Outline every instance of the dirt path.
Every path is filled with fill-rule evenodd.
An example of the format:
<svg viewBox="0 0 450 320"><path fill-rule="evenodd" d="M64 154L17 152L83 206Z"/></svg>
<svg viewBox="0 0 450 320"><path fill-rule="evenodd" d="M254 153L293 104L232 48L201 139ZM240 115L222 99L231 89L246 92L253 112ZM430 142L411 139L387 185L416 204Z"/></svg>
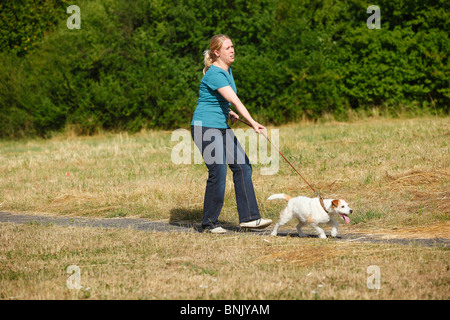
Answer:
<svg viewBox="0 0 450 320"><path fill-rule="evenodd" d="M93 218L67 217L47 215L13 214L5 212L0 212L0 222L6 223L31 224L56 225L61 226L80 226L110 228L130 228L141 231L160 232L201 232L200 224L189 222L184 223L180 222L152 221L140 218ZM435 237L417 238L409 236L407 237L388 237L384 234L344 233L339 234L337 241L349 241L368 242L375 243L380 242L407 245L435 246L450 248L450 238ZM245 231L246 233L266 236L270 236L271 228L265 230ZM282 230L277 234L280 236L297 236L296 230ZM229 233L240 232L245 232L236 226L223 226ZM308 237L317 237L313 234L307 234Z"/></svg>

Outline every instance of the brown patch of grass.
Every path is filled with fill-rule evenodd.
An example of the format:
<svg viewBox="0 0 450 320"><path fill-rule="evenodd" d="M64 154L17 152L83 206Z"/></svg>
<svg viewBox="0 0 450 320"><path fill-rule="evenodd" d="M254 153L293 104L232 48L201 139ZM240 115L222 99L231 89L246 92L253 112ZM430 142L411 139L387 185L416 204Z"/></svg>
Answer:
<svg viewBox="0 0 450 320"><path fill-rule="evenodd" d="M277 250L275 252L271 252L258 259L259 262L264 263L283 263L296 265L301 266L310 266L315 264L315 263L327 260L337 255L342 255L346 252L342 248L338 248L330 246L323 245L321 246L303 246L294 248L290 247ZM269 251L274 251L272 250L266 250Z"/></svg>
<svg viewBox="0 0 450 320"><path fill-rule="evenodd" d="M407 173L399 174L393 176L386 172L387 179L394 183L398 184L402 187L409 186L417 186L425 184L433 184L446 182L450 179L450 175L447 171L441 170L433 170L428 172L416 170Z"/></svg>
<svg viewBox="0 0 450 320"><path fill-rule="evenodd" d="M385 228L371 229L365 230L360 228L354 229L355 233L359 233L369 235L373 235L378 236L384 239L431 239L439 238L450 239L450 222L446 221L441 223L435 223L423 226L412 226L414 227L402 226L389 228Z"/></svg>
<svg viewBox="0 0 450 320"><path fill-rule="evenodd" d="M450 170L440 169L442 170L432 170L428 171L420 170L416 170L405 173L393 175L386 174L386 178L390 188L391 192L399 192L408 193L410 202L410 204L417 206L418 203L424 208L429 208L440 212L444 215L450 214L450 191L444 188L449 185L450 177Z"/></svg>

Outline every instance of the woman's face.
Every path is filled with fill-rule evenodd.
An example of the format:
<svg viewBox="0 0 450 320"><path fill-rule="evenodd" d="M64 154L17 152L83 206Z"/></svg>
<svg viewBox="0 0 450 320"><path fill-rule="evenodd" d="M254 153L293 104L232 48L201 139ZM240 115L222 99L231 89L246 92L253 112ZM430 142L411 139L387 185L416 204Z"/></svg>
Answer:
<svg viewBox="0 0 450 320"><path fill-rule="evenodd" d="M230 64L234 62L235 51L234 53L234 47L232 42L230 39L226 39L223 43L221 48L219 50L215 50L215 53L218 58L228 65L232 65Z"/></svg>

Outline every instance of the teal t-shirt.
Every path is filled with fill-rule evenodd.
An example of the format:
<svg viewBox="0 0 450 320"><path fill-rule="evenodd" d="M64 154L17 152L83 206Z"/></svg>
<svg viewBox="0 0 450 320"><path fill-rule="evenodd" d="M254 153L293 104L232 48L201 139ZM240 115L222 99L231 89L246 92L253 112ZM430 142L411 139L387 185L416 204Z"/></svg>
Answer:
<svg viewBox="0 0 450 320"><path fill-rule="evenodd" d="M199 92L199 97L196 108L193 115L191 125L199 125L199 121L205 127L224 129L228 128L228 123L227 125L230 103L216 90L229 85L237 94L237 91L233 76L230 67L228 72L218 67L211 65L201 81Z"/></svg>

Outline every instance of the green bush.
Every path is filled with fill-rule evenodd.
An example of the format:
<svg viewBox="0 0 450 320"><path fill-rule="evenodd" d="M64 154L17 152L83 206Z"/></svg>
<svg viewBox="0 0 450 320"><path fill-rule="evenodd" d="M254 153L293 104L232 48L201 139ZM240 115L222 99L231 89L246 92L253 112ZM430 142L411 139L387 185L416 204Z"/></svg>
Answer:
<svg viewBox="0 0 450 320"><path fill-rule="evenodd" d="M366 25L368 2L359 0L332 1L286 0L243 0L218 2L194 0L96 0L74 1L81 9L81 29L69 30L66 25L68 4L64 1L25 1L19 6L12 0L0 3L2 22L0 56L0 137L45 136L69 126L77 128L81 134L91 134L103 129L135 132L145 128L166 128L187 127L195 107L202 73L202 53L208 46L210 36L219 33L227 33L234 41L237 58L233 70L239 95L252 114L263 121L279 124L304 118L317 119L326 114L333 114L337 120L344 120L349 110L370 110L375 107L384 108L394 115L401 111L433 113L448 113L450 95L448 53L449 7L445 0L427 1L380 0L377 4L381 9L381 29L368 29ZM31 49L24 50L30 34L33 38Z"/></svg>
<svg viewBox="0 0 450 320"><path fill-rule="evenodd" d="M65 11L67 7L66 1L46 0L2 0L0 4L0 51L8 51L22 57L36 49L39 42L49 31L53 29L64 16Z"/></svg>

